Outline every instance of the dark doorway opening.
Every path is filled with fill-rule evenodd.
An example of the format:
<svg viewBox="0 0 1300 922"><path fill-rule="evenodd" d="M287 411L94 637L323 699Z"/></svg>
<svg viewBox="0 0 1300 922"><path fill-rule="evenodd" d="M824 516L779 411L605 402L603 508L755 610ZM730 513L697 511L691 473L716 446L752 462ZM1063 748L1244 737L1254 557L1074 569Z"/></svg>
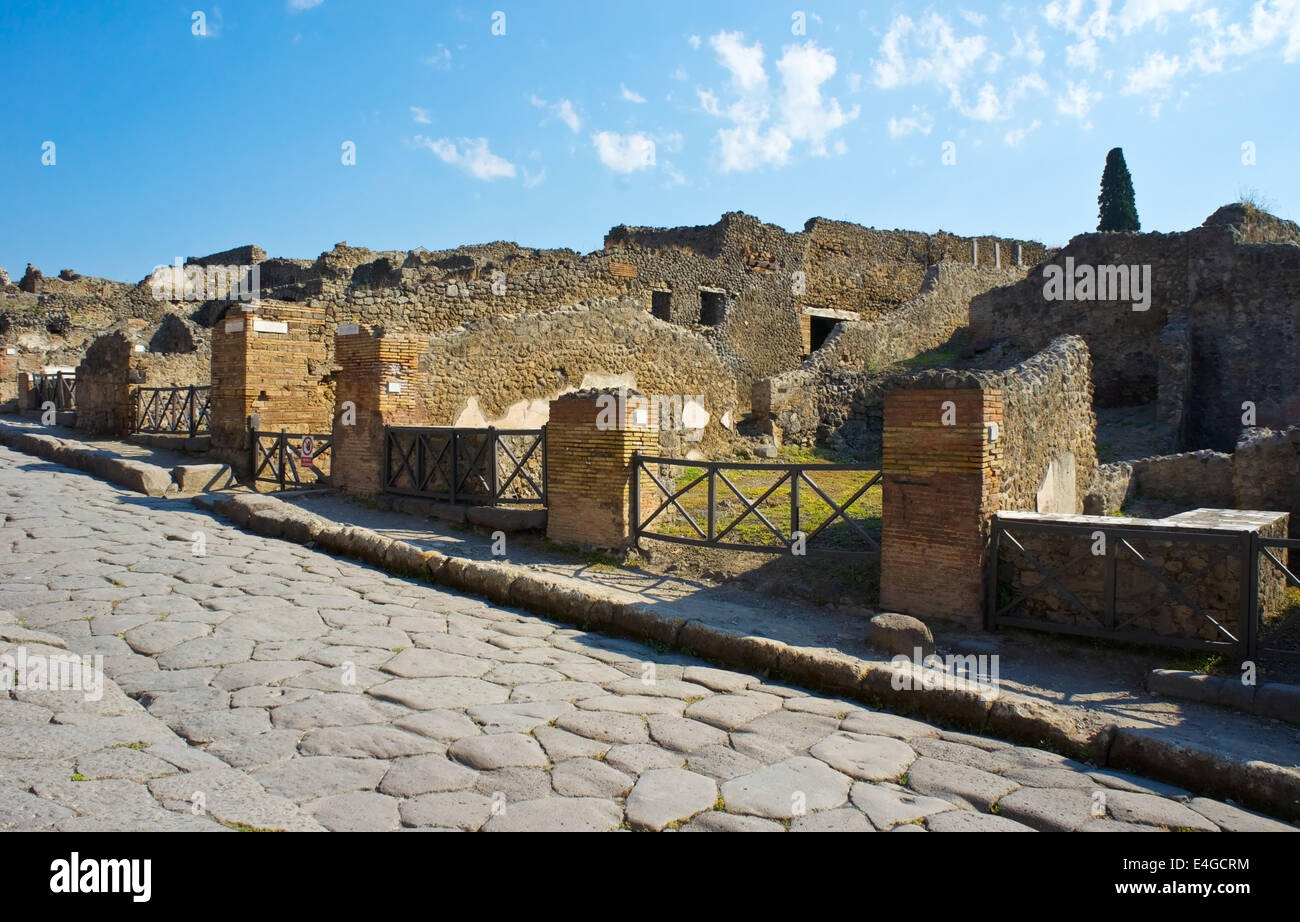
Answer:
<svg viewBox="0 0 1300 922"><path fill-rule="evenodd" d="M814 352L820 349L836 326L840 322L837 318L823 317L814 315L810 318L810 352Z"/></svg>
<svg viewBox="0 0 1300 922"><path fill-rule="evenodd" d="M671 292L656 290L652 292L651 310L654 317L661 320L667 321L671 321Z"/></svg>

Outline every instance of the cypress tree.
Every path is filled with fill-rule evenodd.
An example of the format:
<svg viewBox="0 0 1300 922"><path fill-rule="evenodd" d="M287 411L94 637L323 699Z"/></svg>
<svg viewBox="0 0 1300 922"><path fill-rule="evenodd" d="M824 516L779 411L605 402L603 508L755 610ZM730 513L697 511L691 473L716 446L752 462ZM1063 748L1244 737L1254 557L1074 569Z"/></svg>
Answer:
<svg viewBox="0 0 1300 922"><path fill-rule="evenodd" d="M1101 189L1099 197L1099 220L1098 231L1140 231L1140 224L1136 208L1131 176L1124 159L1122 149L1117 147L1109 151L1101 182Z"/></svg>

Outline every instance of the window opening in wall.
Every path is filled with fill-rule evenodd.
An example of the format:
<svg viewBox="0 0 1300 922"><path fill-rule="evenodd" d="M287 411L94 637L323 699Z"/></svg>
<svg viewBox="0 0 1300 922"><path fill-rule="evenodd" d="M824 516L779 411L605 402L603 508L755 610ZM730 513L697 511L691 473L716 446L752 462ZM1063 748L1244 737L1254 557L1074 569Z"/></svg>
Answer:
<svg viewBox="0 0 1300 922"><path fill-rule="evenodd" d="M821 348L835 327L841 321L837 318L823 317L814 315L809 318L810 322L810 331L809 352L815 352Z"/></svg>
<svg viewBox="0 0 1300 922"><path fill-rule="evenodd" d="M702 290L700 292L701 307L699 323L706 326L718 326L725 320L726 296L724 291Z"/></svg>
<svg viewBox="0 0 1300 922"><path fill-rule="evenodd" d="M656 290L652 292L651 311L653 316L661 320L667 321L671 320L671 291L664 291Z"/></svg>

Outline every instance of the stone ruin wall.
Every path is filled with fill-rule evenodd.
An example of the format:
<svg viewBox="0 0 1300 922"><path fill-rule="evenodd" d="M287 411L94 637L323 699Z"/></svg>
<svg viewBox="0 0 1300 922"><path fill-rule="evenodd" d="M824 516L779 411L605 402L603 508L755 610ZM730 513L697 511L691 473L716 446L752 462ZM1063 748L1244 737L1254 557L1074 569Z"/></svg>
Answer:
<svg viewBox="0 0 1300 922"><path fill-rule="evenodd" d="M500 428L534 428L545 423L551 400L561 395L591 388L623 387L649 395L672 397L700 396L709 418L700 443L683 442L678 448L711 447L727 440L737 417L737 403L729 369L706 337L651 317L635 298L601 300L541 313L487 318L430 340L419 365L416 391L422 395L424 425L496 426Z"/></svg>
<svg viewBox="0 0 1300 922"><path fill-rule="evenodd" d="M1061 336L1024 362L1003 370L987 371L935 369L913 373L894 385L911 389L976 389L1002 392L1002 421L998 429L998 506L1001 510L1073 514L1082 512L1084 498L1097 466L1090 355L1085 342L1078 336ZM935 423L941 424L939 408L935 410Z"/></svg>
<svg viewBox="0 0 1300 922"><path fill-rule="evenodd" d="M1152 265L1153 293L1149 311L1134 311L1130 302L1046 301L1041 267L1019 284L981 294L971 304L972 334L978 347L1004 340L1023 353L1032 352L1060 333L1077 333L1085 338L1094 357L1094 380L1099 407L1156 403L1168 447L1231 450L1242 431L1243 400L1256 403L1259 425L1284 426L1300 421L1300 349L1300 227L1242 206L1226 206L1193 231L1170 234L1087 234L1076 237L1050 261L1061 266L1072 255L1077 265Z"/></svg>
<svg viewBox="0 0 1300 922"><path fill-rule="evenodd" d="M760 381L753 386L753 410L761 417L772 419L784 440L802 444L825 441L865 457L879 457L879 435L883 420L882 382L872 383L888 366L947 344L969 321L968 306L975 295L1023 278L1023 270L982 268L946 261L927 270L920 293L877 321L845 321L838 324L819 350L815 351L798 369Z"/></svg>

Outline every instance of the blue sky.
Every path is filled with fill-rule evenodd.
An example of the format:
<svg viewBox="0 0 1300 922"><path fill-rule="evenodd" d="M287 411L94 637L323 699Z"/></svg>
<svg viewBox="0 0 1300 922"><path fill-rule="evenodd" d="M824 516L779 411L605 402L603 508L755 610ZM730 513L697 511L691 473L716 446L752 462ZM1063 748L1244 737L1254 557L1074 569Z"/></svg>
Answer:
<svg viewBox="0 0 1300 922"><path fill-rule="evenodd" d="M1057 245L1096 226L1096 195L1107 149L1124 147L1144 230L1183 230L1252 189L1284 217L1300 217L1300 134L1294 125L1300 77L1300 0L1053 0L1021 4L675 2L420 3L342 0L88 3L7 1L0 9L0 83L7 88L0 138L0 265L17 276L29 260L51 275L63 268L135 282L172 259L255 242L273 255L311 258L340 241L380 249L440 248L506 238L531 246L597 249L610 226L710 224L724 211L742 210L795 231L816 214L878 227L1026 237ZM346 141L355 145L355 165L344 165Z"/></svg>

